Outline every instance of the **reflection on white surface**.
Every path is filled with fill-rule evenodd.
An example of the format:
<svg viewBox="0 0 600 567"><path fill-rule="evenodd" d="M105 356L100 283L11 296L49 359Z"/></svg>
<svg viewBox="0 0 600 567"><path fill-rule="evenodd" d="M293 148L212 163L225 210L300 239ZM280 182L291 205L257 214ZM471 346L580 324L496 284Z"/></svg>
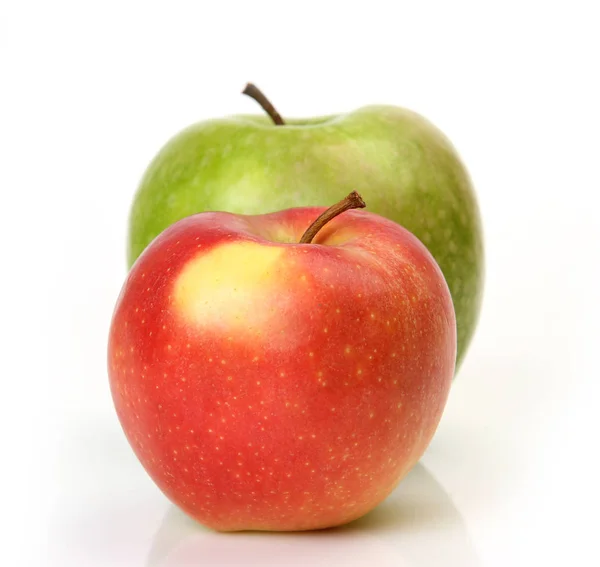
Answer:
<svg viewBox="0 0 600 567"><path fill-rule="evenodd" d="M195 565L259 565L263 566L298 565L370 565L402 567L425 567L443 565L475 567L480 565L460 513L442 487L422 464L417 464L389 498L373 511L362 518L342 527L322 531L287 533L244 532L240 533L216 533L199 525L174 506L169 508L154 537L147 559L146 567L169 567Z"/></svg>
<svg viewBox="0 0 600 567"><path fill-rule="evenodd" d="M311 532L279 533L250 532L220 533L204 528L167 501L145 473L126 442L116 422L64 436L61 474L64 488L55 510L52 534L53 548L45 565L56 567L157 567L230 565L287 566L364 566L369 565L403 567L480 567L482 562L476 553L463 516L442 486L423 463L417 464L388 499L366 516L343 527ZM464 462L464 456L456 449L451 462ZM461 512L473 523L468 506ZM480 522L468 524L473 530Z"/></svg>

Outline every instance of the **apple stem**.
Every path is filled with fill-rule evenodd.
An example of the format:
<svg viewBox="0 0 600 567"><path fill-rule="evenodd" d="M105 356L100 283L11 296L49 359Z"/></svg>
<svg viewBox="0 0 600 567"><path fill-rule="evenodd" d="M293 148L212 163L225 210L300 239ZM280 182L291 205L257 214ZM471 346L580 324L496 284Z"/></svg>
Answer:
<svg viewBox="0 0 600 567"><path fill-rule="evenodd" d="M253 83L248 83L242 92L242 93L250 97L260 104L263 109L271 118L276 125L284 125L285 123L280 115L268 99Z"/></svg>
<svg viewBox="0 0 600 567"><path fill-rule="evenodd" d="M358 192L354 191L349 194L349 195L339 202L335 204L322 213L308 228L304 233L299 243L311 243L313 239L320 229L330 221L345 211L350 209L363 208L367 206Z"/></svg>

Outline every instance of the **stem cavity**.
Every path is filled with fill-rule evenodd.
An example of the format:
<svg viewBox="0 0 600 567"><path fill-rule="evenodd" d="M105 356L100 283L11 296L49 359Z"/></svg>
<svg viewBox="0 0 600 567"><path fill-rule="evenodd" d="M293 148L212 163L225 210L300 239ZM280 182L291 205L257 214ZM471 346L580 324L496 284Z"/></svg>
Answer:
<svg viewBox="0 0 600 567"><path fill-rule="evenodd" d="M353 191L345 198L332 206L322 213L308 228L304 233L299 243L311 243L313 239L320 229L333 219L345 211L350 209L363 208L367 206L358 192Z"/></svg>

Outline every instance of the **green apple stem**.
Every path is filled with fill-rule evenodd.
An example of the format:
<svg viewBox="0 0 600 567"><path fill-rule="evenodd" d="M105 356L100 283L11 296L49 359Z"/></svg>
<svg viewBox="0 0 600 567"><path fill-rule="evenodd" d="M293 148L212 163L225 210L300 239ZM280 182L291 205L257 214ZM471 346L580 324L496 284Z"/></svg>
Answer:
<svg viewBox="0 0 600 567"><path fill-rule="evenodd" d="M311 243L316 234L320 231L321 228L334 218L347 210L366 207L366 204L358 192L353 191L345 198L332 206L322 213L308 228L304 233L299 243Z"/></svg>
<svg viewBox="0 0 600 567"><path fill-rule="evenodd" d="M271 118L276 125L283 125L285 124L282 118L271 103L258 87L249 82L241 93L250 97L260 104L263 109Z"/></svg>

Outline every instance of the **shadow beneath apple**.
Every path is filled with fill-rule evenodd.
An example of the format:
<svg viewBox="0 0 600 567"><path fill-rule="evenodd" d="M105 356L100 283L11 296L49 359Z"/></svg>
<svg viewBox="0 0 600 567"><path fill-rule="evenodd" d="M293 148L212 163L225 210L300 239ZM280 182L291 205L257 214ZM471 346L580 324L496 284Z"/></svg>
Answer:
<svg viewBox="0 0 600 567"><path fill-rule="evenodd" d="M443 488L422 464L417 464L388 499L367 515L344 526L318 531L286 533L245 532L235 533L217 533L202 527L174 506L170 507L154 537L147 561L147 567L214 565L306 566L361 565L420 567L452 564L464 567L478 567L480 563L459 512Z"/></svg>

